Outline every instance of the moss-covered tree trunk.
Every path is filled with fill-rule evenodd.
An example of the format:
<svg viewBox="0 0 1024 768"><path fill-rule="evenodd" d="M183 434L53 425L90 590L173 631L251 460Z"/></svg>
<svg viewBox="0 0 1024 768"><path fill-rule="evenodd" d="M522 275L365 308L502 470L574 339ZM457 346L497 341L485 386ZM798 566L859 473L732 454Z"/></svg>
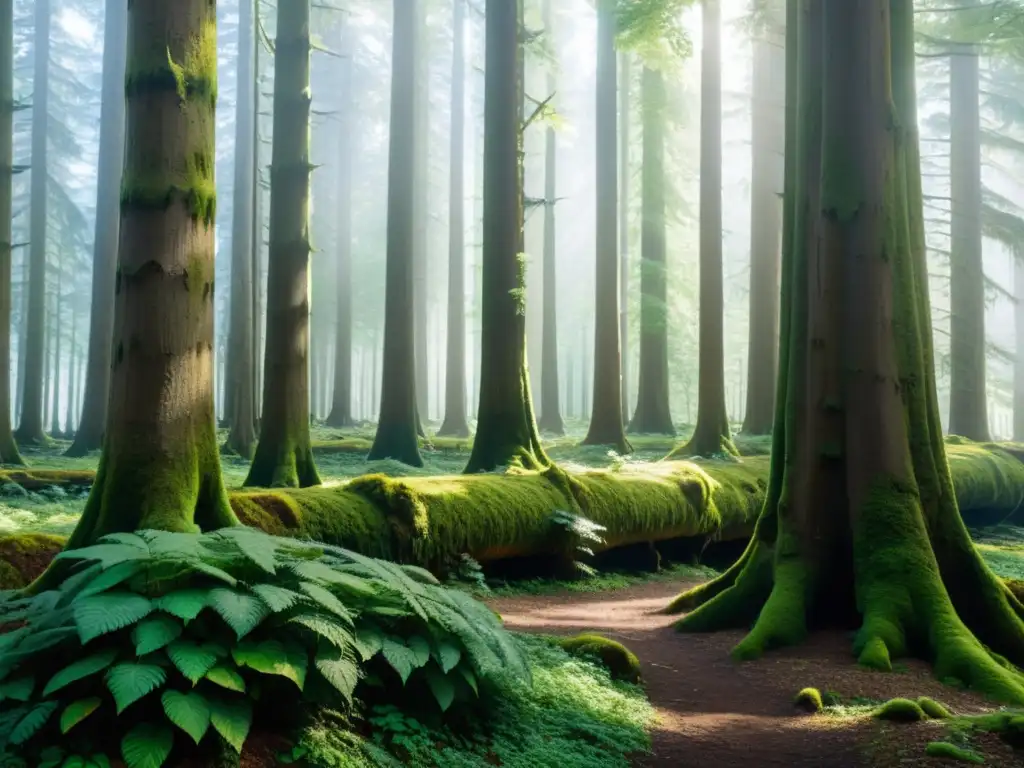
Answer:
<svg viewBox="0 0 1024 768"><path fill-rule="evenodd" d="M525 291L524 264L519 255L523 224L522 167L520 117L523 89L520 53L521 4L488 2L485 17L485 94L483 172L483 216L481 356L477 431L466 473L485 472L515 464L536 469L551 464L540 443L532 405L526 359Z"/></svg>
<svg viewBox="0 0 1024 768"><path fill-rule="evenodd" d="M311 447L310 428L309 332L310 328L309 278L310 243L308 214L311 165L309 159L309 124L311 97L309 90L310 50L310 0L285 0L279 4L275 59L271 184L266 343L263 406L259 439L245 485L264 487L309 487L320 483Z"/></svg>
<svg viewBox="0 0 1024 768"><path fill-rule="evenodd" d="M13 44L13 0L0 0L0 464L24 464L13 436L11 418L10 364L12 297L12 227L13 159L13 115L14 111L13 86L14 51Z"/></svg>
<svg viewBox="0 0 1024 768"><path fill-rule="evenodd" d="M81 419L74 441L67 451L68 456L79 457L101 447L107 416L111 370L112 339L114 319L114 277L116 269L119 232L119 199L124 152L125 106L123 95L127 32L127 6L120 0L107 0L105 4L102 90L97 187L96 220L93 255L88 354Z"/></svg>
<svg viewBox="0 0 1024 768"><path fill-rule="evenodd" d="M115 285L115 321L110 406L103 451L96 479L83 514L67 545L80 548L111 532L155 529L184 532L215 529L237 524L222 482L215 428L213 403L214 153L216 82L216 14L210 0L133 0L128 13L127 77L125 83L127 121L122 190L119 256Z"/></svg>
<svg viewBox="0 0 1024 768"><path fill-rule="evenodd" d="M769 32L769 38L754 40L753 73L751 214L749 320L746 402L743 433L753 435L766 435L771 431L774 410L779 324L779 285L781 230L781 206L779 200L782 185L783 143L784 56L780 41Z"/></svg>
<svg viewBox="0 0 1024 768"><path fill-rule="evenodd" d="M437 434L464 437L470 434L467 418L466 387L465 262L464 169L465 97L465 63L464 22L465 10L463 0L453 0L453 56L451 82L451 114L449 232L449 255L446 371L444 420Z"/></svg>
<svg viewBox="0 0 1024 768"><path fill-rule="evenodd" d="M618 114L619 126L618 132L619 148L618 152L619 170L618 212L619 242L619 325L621 372L620 398L621 402L621 418L624 425L629 425L630 397L629 393L630 375L629 302L630 254L630 181L631 103L630 94L632 79L629 52L621 52L619 56Z"/></svg>
<svg viewBox="0 0 1024 768"><path fill-rule="evenodd" d="M736 452L732 444L726 404L724 374L724 300L722 238L722 85L721 62L721 0L702 0L700 198L699 231L699 325L698 402L695 430L688 443L674 452L679 455L711 455Z"/></svg>
<svg viewBox="0 0 1024 768"><path fill-rule="evenodd" d="M351 28L344 22L341 26L340 65L338 84L339 103L337 191L336 210L337 221L336 262L336 304L333 385L330 410L326 422L328 426L339 428L350 426L354 423L352 411L352 234L352 160L353 154L352 125L356 107L352 94L353 47L350 40Z"/></svg>
<svg viewBox="0 0 1024 768"><path fill-rule="evenodd" d="M669 406L668 325L666 271L665 177L664 155L666 97L662 72L645 67L642 76L642 176L641 181L642 205L640 355L637 405L630 427L631 432L642 433L675 434Z"/></svg>
<svg viewBox="0 0 1024 768"><path fill-rule="evenodd" d="M250 86L254 79L255 23L254 12L255 0L242 0L239 4L239 19L236 110L232 221L230 311L229 321L227 379L225 383L226 415L230 427L225 449L247 459L252 458L256 440L254 417L253 332L252 253L254 246L253 209L255 176L253 140L255 119L254 91Z"/></svg>
<svg viewBox="0 0 1024 768"><path fill-rule="evenodd" d="M980 441L989 440L986 380L985 296L982 245L981 137L979 55L974 45L958 45L950 59L950 177L951 203L950 348L950 390L949 433Z"/></svg>
<svg viewBox="0 0 1024 768"><path fill-rule="evenodd" d="M417 26L420 0L394 0L393 43L388 183L387 240L383 361L380 405L377 429L369 460L394 459L415 467L423 466L418 444L419 419L416 393L414 323L415 192L414 187L415 156L421 145L415 139L417 46L420 41Z"/></svg>
<svg viewBox="0 0 1024 768"><path fill-rule="evenodd" d="M596 246L594 368L591 420L584 445L609 445L621 453L629 452L631 448L625 436L622 413L621 341L619 323L620 297L619 293L618 212L616 203L618 192L617 140L617 93L615 37L617 24L615 0L598 0L596 116Z"/></svg>
<svg viewBox="0 0 1024 768"><path fill-rule="evenodd" d="M548 125L545 132L545 149L544 234L542 256L542 342L541 365L541 414L538 425L540 430L555 435L564 435L565 430L562 415L560 392L557 317L558 300L557 291L556 207L557 191L557 138L554 128ZM545 34L549 39L552 50L556 49L552 9L552 0L545 0L543 8ZM558 84L550 66L547 77L547 93L554 94ZM566 386L571 387L571 373Z"/></svg>
<svg viewBox="0 0 1024 768"><path fill-rule="evenodd" d="M675 611L699 606L679 623L691 631L754 625L734 655L750 659L773 647L797 643L817 624L861 621L853 647L862 665L888 670L894 657L914 654L930 660L941 678L954 678L1000 700L1024 703L1024 676L1001 663L994 652L1019 665L1024 661L1024 607L980 559L959 516L938 417L924 241L913 44L912 0L856 0L849 2L789 3L790 84L799 72L795 130L787 130L787 150L799 152L795 165L787 164L787 248L784 254L779 390L769 485L765 505L745 555L720 578L675 600Z"/></svg>
<svg viewBox="0 0 1024 768"><path fill-rule="evenodd" d="M33 111L31 137L30 220L29 268L26 307L25 362L21 385L23 393L20 420L15 436L20 444L45 444L44 419L46 348L46 324L47 163L50 32L51 25L50 0L37 0L35 7L33 85Z"/></svg>

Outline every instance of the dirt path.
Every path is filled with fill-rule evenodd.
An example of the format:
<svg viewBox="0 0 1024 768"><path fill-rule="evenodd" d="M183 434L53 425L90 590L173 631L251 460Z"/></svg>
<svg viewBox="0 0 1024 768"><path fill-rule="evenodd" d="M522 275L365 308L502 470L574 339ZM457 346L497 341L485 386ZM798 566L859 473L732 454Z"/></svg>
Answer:
<svg viewBox="0 0 1024 768"><path fill-rule="evenodd" d="M924 744L941 736L938 725L884 726L866 719L849 720L801 714L792 704L796 692L807 685L844 695L885 699L897 696L931 695L957 710L978 711L979 700L939 684L924 665L911 663L899 674L874 673L857 667L851 658L849 637L840 632L816 635L798 649L776 652L757 662L736 665L729 657L729 650L743 637L739 631L703 635L678 634L671 626L673 618L655 613L688 584L682 582L646 583L605 595L571 593L538 597L498 599L491 602L511 629L567 635L590 629L625 643L643 662L646 689L660 719L652 736L654 754L640 758L635 765L644 768L875 768L892 765L927 766L949 764L924 757ZM1010 756L1005 764L998 754L988 765L1018 765Z"/></svg>

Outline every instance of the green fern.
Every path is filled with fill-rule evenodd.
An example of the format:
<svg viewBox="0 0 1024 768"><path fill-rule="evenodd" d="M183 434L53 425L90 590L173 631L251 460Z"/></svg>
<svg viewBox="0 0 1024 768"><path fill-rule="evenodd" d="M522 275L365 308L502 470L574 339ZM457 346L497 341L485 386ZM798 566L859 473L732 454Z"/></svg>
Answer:
<svg viewBox="0 0 1024 768"><path fill-rule="evenodd" d="M129 592L108 592L103 594L85 596L75 601L73 609L74 619L82 644L87 644L90 640L108 633L130 626L151 613L154 607L151 601L145 597Z"/></svg>
<svg viewBox="0 0 1024 768"><path fill-rule="evenodd" d="M22 744L40 731L59 706L56 701L46 701L33 706L20 718L8 737L8 743L16 746Z"/></svg>
<svg viewBox="0 0 1024 768"><path fill-rule="evenodd" d="M218 661L218 657L211 647L186 640L172 642L166 649L167 656L182 675L194 685L208 673Z"/></svg>
<svg viewBox="0 0 1024 768"><path fill-rule="evenodd" d="M115 701L117 708L117 713L121 714L127 707L165 684L167 677L164 668L153 664L139 663L120 663L111 668L106 674L106 684Z"/></svg>
<svg viewBox="0 0 1024 768"><path fill-rule="evenodd" d="M209 592L208 602L209 606L220 615L223 619L235 632L239 641L259 625L270 612L270 608L256 596L239 591L222 588L215 588Z"/></svg>
<svg viewBox="0 0 1024 768"><path fill-rule="evenodd" d="M161 649L178 638L184 629L180 621L169 615L161 614L147 618L135 626L132 631L131 637L136 647L136 654L140 657Z"/></svg>

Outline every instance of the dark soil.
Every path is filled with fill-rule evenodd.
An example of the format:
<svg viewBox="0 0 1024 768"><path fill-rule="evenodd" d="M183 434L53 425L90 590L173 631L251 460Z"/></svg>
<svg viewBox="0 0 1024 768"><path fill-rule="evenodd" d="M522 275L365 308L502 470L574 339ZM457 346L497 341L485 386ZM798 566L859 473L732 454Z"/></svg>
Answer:
<svg viewBox="0 0 1024 768"><path fill-rule="evenodd" d="M638 757L634 765L644 768L872 768L950 765L949 761L927 757L923 752L928 741L943 740L944 730L939 722L910 725L883 724L868 717L842 717L804 714L792 705L797 692L808 685L849 698L933 697L957 713L972 713L994 708L974 695L944 686L933 677L927 665L910 660L895 673L878 673L857 667L851 654L851 636L838 632L816 634L800 647L771 653L761 660L739 664L730 660L729 651L743 636L739 631L699 635L677 633L672 626L675 617L657 614L672 597L692 583L644 583L615 593L590 595L577 593L493 600L492 604L510 629L553 634L572 634L591 629L626 644L642 661L646 689L659 718L653 734L652 754ZM1024 760L995 738L975 738L975 745L984 750L988 766L1022 766Z"/></svg>

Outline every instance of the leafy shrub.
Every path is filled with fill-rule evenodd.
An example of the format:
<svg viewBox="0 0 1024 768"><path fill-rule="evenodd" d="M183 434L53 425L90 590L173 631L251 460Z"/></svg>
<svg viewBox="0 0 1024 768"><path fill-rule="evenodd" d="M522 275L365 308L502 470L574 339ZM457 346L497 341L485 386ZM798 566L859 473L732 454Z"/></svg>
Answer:
<svg viewBox="0 0 1024 768"><path fill-rule="evenodd" d="M39 748L60 743L69 749L56 754L50 749L47 765L79 765L83 754L111 749L112 743L94 744L92 733L120 739L120 752L128 768L160 768L176 746L209 744L214 734L240 752L263 700L277 716L295 712L302 701L349 709L357 694L382 700L402 695L404 684L433 698L440 710L481 696L481 685L500 672L530 678L523 655L489 609L462 592L441 588L429 573L334 548L271 536L252 529L235 528L202 535L150 531L114 534L89 547L59 554L73 569L58 589L27 598L11 592L0 595L0 622L9 630L0 636L0 748L44 758Z"/></svg>
<svg viewBox="0 0 1024 768"><path fill-rule="evenodd" d="M581 561L581 557L594 557L592 545L605 543L602 533L605 527L581 515L562 510L556 510L551 517L551 521L566 558L572 563L576 572L586 576L593 576L596 572L592 567Z"/></svg>

